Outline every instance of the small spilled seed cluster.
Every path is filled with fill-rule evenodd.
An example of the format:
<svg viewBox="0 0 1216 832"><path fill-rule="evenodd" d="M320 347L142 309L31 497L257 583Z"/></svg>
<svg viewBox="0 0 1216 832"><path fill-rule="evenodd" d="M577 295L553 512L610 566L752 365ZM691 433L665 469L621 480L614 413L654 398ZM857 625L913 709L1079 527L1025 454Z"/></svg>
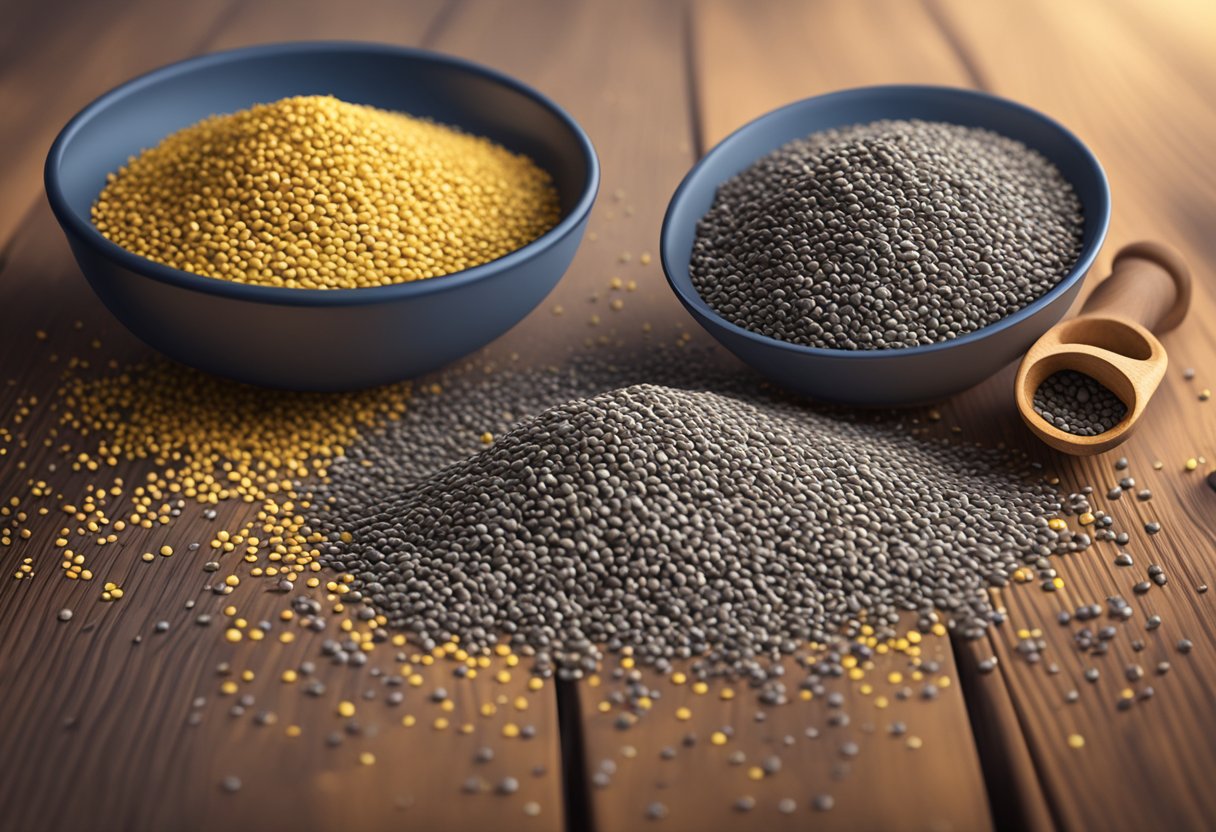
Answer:
<svg viewBox="0 0 1216 832"><path fill-rule="evenodd" d="M1017 311L1061 282L1081 252L1082 209L1072 187L1053 164L1021 143L985 130L943 123L894 120L821 131L783 146L722 185L709 212L700 221L689 270L695 290L720 316L753 332L800 345L841 350L896 349L943 342L987 326Z"/></svg>
<svg viewBox="0 0 1216 832"><path fill-rule="evenodd" d="M1046 378L1035 391L1032 405L1036 413L1049 423L1068 433L1081 436L1097 436L1110 430L1119 424L1127 414L1127 407L1115 394L1095 379L1085 374L1072 370L1061 370Z"/></svg>
<svg viewBox="0 0 1216 832"><path fill-rule="evenodd" d="M492 142L431 121L320 96L302 96L213 117L173 134L111 175L92 210L93 223L103 235L129 251L183 271L244 283L304 289L362 288L443 276L491 261L532 242L555 225L559 214L557 195L549 176L531 161Z"/></svg>

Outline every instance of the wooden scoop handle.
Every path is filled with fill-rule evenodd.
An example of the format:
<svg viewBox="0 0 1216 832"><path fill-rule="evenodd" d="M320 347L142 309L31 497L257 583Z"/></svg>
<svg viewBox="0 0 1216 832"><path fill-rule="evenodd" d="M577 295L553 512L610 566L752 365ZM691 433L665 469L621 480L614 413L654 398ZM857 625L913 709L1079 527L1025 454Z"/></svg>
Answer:
<svg viewBox="0 0 1216 832"><path fill-rule="evenodd" d="M1080 316L1116 318L1138 323L1150 331L1159 334L1173 329L1183 320L1189 307L1192 291L1191 275L1183 260L1173 249L1157 242L1137 242L1122 248L1114 259L1110 276L1093 291L1080 312Z"/></svg>

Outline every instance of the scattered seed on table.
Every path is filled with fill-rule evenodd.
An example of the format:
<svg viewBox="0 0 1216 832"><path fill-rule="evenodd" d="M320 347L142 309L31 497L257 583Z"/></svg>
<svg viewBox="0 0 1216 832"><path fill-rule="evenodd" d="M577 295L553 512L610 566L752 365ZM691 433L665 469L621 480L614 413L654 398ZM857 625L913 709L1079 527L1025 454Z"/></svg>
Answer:
<svg viewBox="0 0 1216 832"><path fill-rule="evenodd" d="M71 620L73 616L73 611L67 608L63 608L58 612L57 617L58 621L63 622L67 622Z"/></svg>
<svg viewBox="0 0 1216 832"><path fill-rule="evenodd" d="M649 804L646 810L647 819L658 820L665 818L668 814L668 810L665 804L656 801Z"/></svg>
<svg viewBox="0 0 1216 832"><path fill-rule="evenodd" d="M1144 524L1145 531L1152 535L1158 533L1161 529L1160 523L1155 521L1151 521Z"/></svg>
<svg viewBox="0 0 1216 832"><path fill-rule="evenodd" d="M224 791L228 793L234 793L239 791L242 787L242 783L239 777L230 775L223 778L221 782L221 786Z"/></svg>
<svg viewBox="0 0 1216 832"><path fill-rule="evenodd" d="M1136 496L1138 500L1143 502L1148 501L1152 499L1152 491L1148 487L1137 492Z"/></svg>
<svg viewBox="0 0 1216 832"><path fill-rule="evenodd" d="M812 801L812 807L817 811L824 812L829 811L834 808L835 802L833 796L829 794L823 793L815 796Z"/></svg>
<svg viewBox="0 0 1216 832"><path fill-rule="evenodd" d="M1185 638L1178 641L1176 645L1178 652L1185 654L1190 653L1193 648L1193 643L1188 639Z"/></svg>
<svg viewBox="0 0 1216 832"><path fill-rule="evenodd" d="M784 814L791 814L797 810L797 802L791 798L782 798L777 805L778 811Z"/></svg>
<svg viewBox="0 0 1216 832"><path fill-rule="evenodd" d="M1120 552L1114 560L1115 565L1125 567L1135 565L1132 556L1126 552Z"/></svg>
<svg viewBox="0 0 1216 832"><path fill-rule="evenodd" d="M735 810L741 812L749 812L755 808L756 802L754 798L750 796L743 796L736 799L734 806Z"/></svg>

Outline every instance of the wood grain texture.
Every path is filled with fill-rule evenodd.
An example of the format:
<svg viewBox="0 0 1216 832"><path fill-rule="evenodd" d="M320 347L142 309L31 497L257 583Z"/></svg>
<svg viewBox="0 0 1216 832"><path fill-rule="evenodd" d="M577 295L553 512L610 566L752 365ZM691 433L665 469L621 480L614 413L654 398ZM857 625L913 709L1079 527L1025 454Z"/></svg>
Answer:
<svg viewBox="0 0 1216 832"><path fill-rule="evenodd" d="M867 829L982 830L992 828L982 775L947 638L925 638L920 667L941 667L921 680L907 655L877 656L864 681L828 680L827 689L844 697L838 708L824 696L801 702L796 693L808 670L792 660L786 662L785 680L792 702L767 708L745 684L714 683L701 695L688 683L677 685L652 673L642 673L640 682L662 694L628 731L615 724L621 707L599 710L623 684L607 676L597 687L581 686L579 703L586 727L584 741L590 775L604 770L606 760L615 769L609 785L591 793L597 830L631 830L645 821L652 804L661 804L667 813L663 828L728 830ZM942 675L950 679L933 702L920 695L926 682L939 683ZM756 780L754 769L775 756L781 769ZM712 733L725 729L734 733L724 745L712 745ZM814 800L821 795L832 796L831 809L815 809ZM740 811L735 803L746 796L756 802L751 811ZM685 722L675 716L679 708L689 708L692 716ZM779 808L783 799L795 802L792 813ZM907 686L914 694L901 700L896 693ZM893 671L902 674L898 683L888 677ZM664 749L675 750L672 759L663 757ZM901 722L907 733L891 730ZM734 695L724 700L724 687Z"/></svg>
<svg viewBox="0 0 1216 832"><path fill-rule="evenodd" d="M1198 399L1200 389L1211 386L1216 347L1211 328L1213 242L1203 225L1213 216L1211 170L1194 162L1216 138L1216 117L1197 89L1180 75L1180 64L1163 61L1145 30L1099 3L1029 3L994 6L941 2L939 9L996 91L1042 109L1076 130L1103 163L1113 184L1114 212L1107 253L1134 239L1160 239L1180 248L1194 272L1195 292L1189 319L1162 339L1170 355L1170 368L1135 436L1121 448L1087 460L1042 457L1063 479L1063 488L1094 484L1101 504L1130 532L1135 568L1113 567L1114 545L1098 544L1084 556L1066 559L1060 568L1068 591L1052 596L1022 587L1005 594L1013 626L1042 626L1048 647L1041 665L1032 667L1015 658L1013 633L996 634L993 645L1055 817L1067 829L1211 828L1216 807L1199 774L1216 765L1212 701L1213 612L1210 597L1195 590L1216 570L1216 494L1202 483L1216 456L1216 409ZM1103 600L1116 592L1131 600L1137 614L1106 657L1086 659L1072 646L1072 630L1053 623L1058 609ZM949 416L1012 442L1025 442L1023 429L1009 420L1002 383L987 385L950 403ZM1151 502L1101 499L1119 477L1111 463L1125 455L1139 486L1153 489ZM1165 566L1170 585L1137 598L1130 590L1151 562ZM1115 708L1120 689L1153 686L1157 696L1123 713ZM1129 663L1142 664L1150 676L1132 685L1122 676ZM1147 614L1159 613L1166 623L1154 633L1139 632ZM1196 642L1193 655L1180 656L1173 645L1183 636ZM1152 678L1152 668L1163 659L1174 665L1167 677ZM1085 737L1085 749L1069 749L1064 740L1073 732ZM1204 456L1209 461L1195 472L1184 471L1183 461ZM1142 530L1145 521L1160 520L1164 531L1151 537ZM1102 675L1095 685L1082 680L1082 672L1096 666ZM1072 688L1080 689L1080 701L1069 706L1063 695ZM1198 369L1194 381L1183 379L1184 366ZM1138 637L1147 645L1139 654L1129 646ZM1061 671L1053 677L1042 669L1054 663ZM1105 255L1096 274L1110 267ZM1036 44L1029 60L1026 44Z"/></svg>
<svg viewBox="0 0 1216 832"><path fill-rule="evenodd" d="M61 3L20 2L11 14L6 6L0 74L0 100L5 104L5 117L0 125L0 194L0 251L4 250L37 199L42 199L42 166L52 140L69 118L89 101L119 83L161 65L204 51L215 31L232 11L235 3L222 0L215 2L173 4L144 0L97 3L70 1Z"/></svg>

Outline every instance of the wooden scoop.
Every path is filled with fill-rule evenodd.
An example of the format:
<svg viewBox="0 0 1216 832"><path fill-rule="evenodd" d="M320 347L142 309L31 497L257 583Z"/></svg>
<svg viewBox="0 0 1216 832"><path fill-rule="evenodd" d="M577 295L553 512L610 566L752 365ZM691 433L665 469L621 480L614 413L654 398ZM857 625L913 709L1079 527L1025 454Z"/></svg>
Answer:
<svg viewBox="0 0 1216 832"><path fill-rule="evenodd" d="M1030 348L1020 365L1015 384L1016 404L1025 423L1038 437L1057 450L1076 455L1098 454L1123 442L1129 436L1167 370L1167 353L1153 333L1164 333L1176 327L1186 316L1191 299L1191 275L1178 253L1159 243L1139 242L1124 247L1114 258L1111 275L1092 292L1077 317L1055 325ZM1127 407L1126 415L1114 428L1095 436L1080 436L1063 431L1039 416L1033 408L1033 395L1043 380L1060 370L1072 370L1092 377L1116 395Z"/></svg>

